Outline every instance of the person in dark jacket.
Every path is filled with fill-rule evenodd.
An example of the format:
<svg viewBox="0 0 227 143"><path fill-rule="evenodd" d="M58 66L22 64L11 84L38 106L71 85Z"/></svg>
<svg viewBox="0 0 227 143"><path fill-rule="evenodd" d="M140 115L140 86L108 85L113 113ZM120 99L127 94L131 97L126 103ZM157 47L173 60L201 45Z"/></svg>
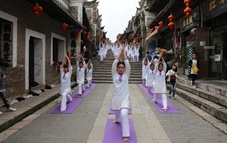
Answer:
<svg viewBox="0 0 227 143"><path fill-rule="evenodd" d="M6 79L6 75L0 70L0 96L2 99L4 103L6 108L7 108L8 111L16 111L17 109L10 107L10 105L5 97L4 90L5 92L5 87L3 81L4 80ZM0 110L0 115L3 114Z"/></svg>
<svg viewBox="0 0 227 143"><path fill-rule="evenodd" d="M192 55L192 59L189 60L189 65L191 69L191 71L190 75L192 80L192 84L193 88L196 88L196 86L195 82L197 79L198 74L199 70L199 59L198 61L197 56L195 53Z"/></svg>

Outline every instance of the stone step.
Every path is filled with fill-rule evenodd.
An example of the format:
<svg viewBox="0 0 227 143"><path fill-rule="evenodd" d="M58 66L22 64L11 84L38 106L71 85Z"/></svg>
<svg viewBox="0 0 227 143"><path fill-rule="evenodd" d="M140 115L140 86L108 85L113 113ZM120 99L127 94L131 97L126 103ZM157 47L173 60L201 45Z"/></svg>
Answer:
<svg viewBox="0 0 227 143"><path fill-rule="evenodd" d="M211 92L210 91L206 91L202 89L198 88L195 89L190 86L183 83L179 84L177 84L177 88L179 88L186 91L198 96L205 99L215 103L226 108L227 108L227 97L222 96Z"/></svg>
<svg viewBox="0 0 227 143"><path fill-rule="evenodd" d="M111 70L111 66L107 66L103 67L98 66L94 67L96 66L93 67L94 71L96 69L102 69L105 70L103 71L108 70L106 71ZM138 70L142 71L142 67L133 67L135 68L131 68L131 70Z"/></svg>
<svg viewBox="0 0 227 143"><path fill-rule="evenodd" d="M103 77L93 77L93 80L107 80L112 81L112 77L105 77L101 76ZM131 77L130 76L129 81L142 81L142 78L140 77Z"/></svg>
<svg viewBox="0 0 227 143"><path fill-rule="evenodd" d="M111 74L107 75L94 75L93 73L93 78L112 78L112 75ZM134 78L132 79L136 78L140 78L142 81L142 75L130 75L130 78Z"/></svg>
<svg viewBox="0 0 227 143"><path fill-rule="evenodd" d="M93 83L102 83L107 84L111 84L114 82L111 80L92 80ZM129 84L140 84L143 82L139 81L129 81Z"/></svg>
<svg viewBox="0 0 227 143"><path fill-rule="evenodd" d="M94 71L93 74L93 76L97 75L95 76L100 75L100 76L103 75L111 75L111 71L108 72L104 71L98 71L100 72ZM140 72L131 72L130 76L135 75L142 76L142 73Z"/></svg>
<svg viewBox="0 0 227 143"><path fill-rule="evenodd" d="M208 91L222 96L227 97L227 85L225 81L225 83L220 81L219 82L218 80L216 85L212 84L209 84L209 81L198 81L200 80L196 81L196 85L197 87L206 91ZM191 86L191 81L187 79L180 77L178 79L178 83L183 83L187 85ZM216 86L219 84L221 86Z"/></svg>
<svg viewBox="0 0 227 143"><path fill-rule="evenodd" d="M177 87L176 93L180 96L186 100L190 102L196 106L201 109L218 119L219 119L224 122L227 123L227 109L222 106L219 105L205 99L197 96L197 95L194 94L183 90L178 88Z"/></svg>

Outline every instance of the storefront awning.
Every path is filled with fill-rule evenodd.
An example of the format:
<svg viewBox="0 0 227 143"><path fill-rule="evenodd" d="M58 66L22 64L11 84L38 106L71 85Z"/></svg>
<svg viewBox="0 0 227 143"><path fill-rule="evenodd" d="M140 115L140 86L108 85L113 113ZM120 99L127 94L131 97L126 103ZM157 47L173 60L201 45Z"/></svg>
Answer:
<svg viewBox="0 0 227 143"><path fill-rule="evenodd" d="M160 27L153 32L152 33L152 34L147 37L146 37L145 41L152 39L157 39L158 35L160 35L160 33L161 33L167 29L169 27L166 25L161 27Z"/></svg>

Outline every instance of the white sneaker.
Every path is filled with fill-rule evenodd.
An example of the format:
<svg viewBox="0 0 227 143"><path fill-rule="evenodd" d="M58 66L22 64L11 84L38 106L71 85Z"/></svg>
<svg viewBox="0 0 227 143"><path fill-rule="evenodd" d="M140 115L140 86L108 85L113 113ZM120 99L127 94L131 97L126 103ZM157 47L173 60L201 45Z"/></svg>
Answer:
<svg viewBox="0 0 227 143"><path fill-rule="evenodd" d="M17 109L11 107L7 110L10 111L16 111Z"/></svg>
<svg viewBox="0 0 227 143"><path fill-rule="evenodd" d="M2 115L4 113L0 111L0 115Z"/></svg>

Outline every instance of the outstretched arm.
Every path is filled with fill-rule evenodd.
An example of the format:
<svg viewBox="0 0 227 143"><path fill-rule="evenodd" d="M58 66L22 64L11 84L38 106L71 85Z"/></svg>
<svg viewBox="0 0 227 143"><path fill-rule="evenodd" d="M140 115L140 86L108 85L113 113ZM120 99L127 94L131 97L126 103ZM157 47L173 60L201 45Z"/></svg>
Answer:
<svg viewBox="0 0 227 143"><path fill-rule="evenodd" d="M65 56L68 62L68 65L71 66L71 62L68 56L66 54Z"/></svg>

